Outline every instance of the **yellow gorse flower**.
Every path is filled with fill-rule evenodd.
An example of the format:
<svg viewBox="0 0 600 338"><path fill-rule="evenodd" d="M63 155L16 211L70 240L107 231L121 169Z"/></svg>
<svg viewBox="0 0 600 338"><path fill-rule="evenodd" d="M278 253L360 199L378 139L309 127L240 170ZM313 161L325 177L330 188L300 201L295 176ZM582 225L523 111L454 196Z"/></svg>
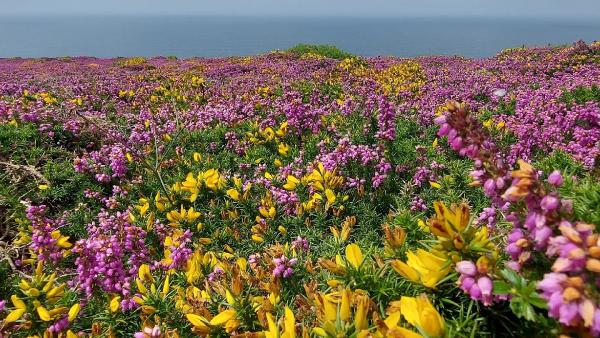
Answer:
<svg viewBox="0 0 600 338"><path fill-rule="evenodd" d="M238 201L240 200L242 195L241 194L237 189L231 188L226 191L226 194L231 198L236 201Z"/></svg>
<svg viewBox="0 0 600 338"><path fill-rule="evenodd" d="M343 177L337 175L335 170L331 171L325 169L322 163L318 163L316 168L314 168L312 172L302 179L314 188L320 191L324 192L327 188L334 189L341 186L344 181Z"/></svg>
<svg viewBox="0 0 600 338"><path fill-rule="evenodd" d="M389 337L394 338L423 338L423 336L415 332L405 328L401 326L399 326L400 322L401 316L399 309L395 309L391 312L388 308L389 315L382 321L378 322L377 331L372 334L373 337L380 338L385 338Z"/></svg>
<svg viewBox="0 0 600 338"><path fill-rule="evenodd" d="M363 263L364 259L362 252L359 246L353 243L346 246L345 251L345 258L340 255L336 255L335 262L329 260L321 259L320 264L332 272L337 273L343 274L349 266L356 270L360 268Z"/></svg>
<svg viewBox="0 0 600 338"><path fill-rule="evenodd" d="M180 222L192 222L199 218L202 213L195 211L193 206L186 210L182 204L179 211L173 210L167 213L167 218L170 222L170 226L176 227L179 226Z"/></svg>
<svg viewBox="0 0 600 338"><path fill-rule="evenodd" d="M417 297L401 297L400 303L401 313L402 315L410 324L424 333L429 337L442 337L445 332L445 324L444 320L425 295L422 295Z"/></svg>
<svg viewBox="0 0 600 338"><path fill-rule="evenodd" d="M343 289L339 291L327 294L316 294L314 299L317 310L317 315L320 322L319 326L313 328L313 333L321 337L346 337L352 332L360 333L362 335L369 333L368 329L370 325L368 318L369 318L371 300L367 295L362 292Z"/></svg>
<svg viewBox="0 0 600 338"><path fill-rule="evenodd" d="M186 192L190 193L189 200L191 202L195 202L203 186L213 191L220 190L224 188L226 183L226 179L220 175L219 171L215 169L209 169L203 172L199 172L196 176L192 172L188 173L185 180L180 183L180 190Z"/></svg>
<svg viewBox="0 0 600 338"><path fill-rule="evenodd" d="M278 153L283 156L287 156L289 151L289 146L283 143L280 143L278 146Z"/></svg>
<svg viewBox="0 0 600 338"><path fill-rule="evenodd" d="M262 217L266 218L271 219L275 218L276 214L276 210L274 201L273 200L272 195L268 192L265 196L265 197L261 199L261 204L259 208L259 212Z"/></svg>
<svg viewBox="0 0 600 338"><path fill-rule="evenodd" d="M286 135L288 132L288 125L289 125L287 121L283 121L280 126L276 132L275 133L278 137L282 137Z"/></svg>
<svg viewBox="0 0 600 338"><path fill-rule="evenodd" d="M400 248L404 243L407 235L405 230L401 228L397 227L391 227L387 224L384 224L383 229L385 237L385 244L389 247L394 249L396 248Z"/></svg>
<svg viewBox="0 0 600 338"><path fill-rule="evenodd" d="M230 333L234 331L241 324L237 318L237 314L236 310L232 309L227 309L222 311L215 316L210 320L201 315L190 313L186 314L187 319L194 326L194 331L200 334L206 334L211 332L214 328L224 327L226 331Z"/></svg>
<svg viewBox="0 0 600 338"><path fill-rule="evenodd" d="M420 64L412 61L408 61L399 64L393 65L379 72L376 76L376 80L380 87L386 95L396 95L402 92L409 92L414 94L418 93L421 88L425 83L426 78L423 69Z"/></svg>
<svg viewBox="0 0 600 338"><path fill-rule="evenodd" d="M199 153L198 152L194 152L192 156L194 161L197 162L198 162L202 159L202 155Z"/></svg>
<svg viewBox="0 0 600 338"><path fill-rule="evenodd" d="M119 296L114 296L111 300L109 304L110 311L112 312L116 312L119 310L120 306L121 297Z"/></svg>
<svg viewBox="0 0 600 338"><path fill-rule="evenodd" d="M428 252L422 249L418 249L416 253L412 251L407 251L407 259L406 263L399 260L393 260L391 263L392 268L399 274L408 279L430 288L435 288L438 283L451 271L451 264L447 259Z"/></svg>
<svg viewBox="0 0 600 338"><path fill-rule="evenodd" d="M470 211L468 205L464 203L457 205L452 205L448 208L443 202L435 202L434 205L436 215L428 220L428 227L431 233L437 236L437 243L432 249L450 257L456 262L461 259L461 253L472 252L478 253L487 252L494 252L496 248L490 240L487 227L470 227Z"/></svg>
<svg viewBox="0 0 600 338"><path fill-rule="evenodd" d="M173 296L169 293L171 289L170 284L170 275L168 272L162 280L162 285L159 280L158 287L156 286L156 280L150 271L150 267L144 263L138 270L138 277L135 281L138 291L142 295L133 297L134 301L141 306L142 313L146 315L152 315L157 311L155 307L150 304L166 300L167 298ZM118 297L114 297L111 301L110 306L111 311L115 312L118 307ZM149 287L147 287L145 283L149 283Z"/></svg>
<svg viewBox="0 0 600 338"><path fill-rule="evenodd" d="M139 203L135 208L139 213L141 217L145 216L145 215L149 209L150 205L148 202L149 201L145 198L140 198L139 201Z"/></svg>
<svg viewBox="0 0 600 338"><path fill-rule="evenodd" d="M449 208L442 202L437 201L433 203L436 212L436 216L428 221L429 227L432 233L437 236L452 239L461 234L464 229L468 226L470 219L470 213L468 205L464 203L458 205L453 205Z"/></svg>
<svg viewBox="0 0 600 338"><path fill-rule="evenodd" d="M302 178L301 182L311 187L316 191L311 195L308 201L302 203L303 210L309 211L314 209L324 200L326 210L339 201L343 202L348 200L348 195L342 195L335 192L335 189L340 187L344 181L343 177L336 174L336 170L330 171L325 169L322 163L318 163L311 173ZM340 211L344 209L343 206L339 206Z"/></svg>
<svg viewBox="0 0 600 338"><path fill-rule="evenodd" d="M184 191L189 192L190 194L189 198L190 202L195 202L198 196L200 189L201 185L201 181L197 180L193 173L188 173L185 180L181 183L181 190Z"/></svg>
<svg viewBox="0 0 600 338"><path fill-rule="evenodd" d="M56 274L47 275L42 271L43 264L39 262L31 279L22 279L18 284L20 292L25 297L20 297L16 294L11 295L11 301L14 307L10 310L4 321L6 325L17 321L22 320L29 325L36 321L45 322L51 322L56 320L65 315L70 322L76 319L80 309L80 304L76 303L70 307L60 306L59 302L63 297L66 284L56 284ZM25 316L28 312L30 314Z"/></svg>
<svg viewBox="0 0 600 338"><path fill-rule="evenodd" d="M352 229L356 223L356 217L354 216L349 216L343 221L341 225L341 229L335 226L330 227L330 230L334 237L338 243L342 243L346 241L349 237L352 230Z"/></svg>
<svg viewBox="0 0 600 338"><path fill-rule="evenodd" d="M160 211L165 211L166 208L170 205L169 200L167 197L161 196L161 195L160 191L156 193L155 198L155 204L156 208Z"/></svg>
<svg viewBox="0 0 600 338"><path fill-rule="evenodd" d="M345 250L346 260L356 269L360 268L362 264L363 260L363 256L361 250L359 246L355 244L351 244L347 246Z"/></svg>
<svg viewBox="0 0 600 338"><path fill-rule="evenodd" d="M286 184L284 184L283 188L287 190L295 190L298 185L299 183L300 185L300 180L294 176L292 175L288 175L286 179Z"/></svg>
<svg viewBox="0 0 600 338"><path fill-rule="evenodd" d="M268 330L263 332L266 338L296 338L295 325L295 317L292 311L286 306L284 311L283 330L280 329L271 313L267 313L266 316L268 324Z"/></svg>

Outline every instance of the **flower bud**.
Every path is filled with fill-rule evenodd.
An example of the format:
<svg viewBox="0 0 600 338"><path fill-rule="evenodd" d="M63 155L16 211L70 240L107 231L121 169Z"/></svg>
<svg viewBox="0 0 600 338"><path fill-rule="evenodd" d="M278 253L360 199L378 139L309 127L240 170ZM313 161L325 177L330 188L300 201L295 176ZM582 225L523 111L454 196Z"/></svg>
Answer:
<svg viewBox="0 0 600 338"><path fill-rule="evenodd" d="M462 279L460 287L466 292L469 292L470 288L475 284L475 280L471 277L467 277L463 279Z"/></svg>
<svg viewBox="0 0 600 338"><path fill-rule="evenodd" d="M482 277L477 280L477 284L479 287L483 296L487 296L491 295L492 289L492 281L489 277L485 276Z"/></svg>
<svg viewBox="0 0 600 338"><path fill-rule="evenodd" d="M495 181L492 179L487 179L485 183L484 184L484 189L485 193L489 196L493 194L496 187Z"/></svg>
<svg viewBox="0 0 600 338"><path fill-rule="evenodd" d="M461 137L457 137L453 139L450 145L453 150L457 151L462 148L463 142L462 138Z"/></svg>
<svg viewBox="0 0 600 338"><path fill-rule="evenodd" d="M562 176L560 172L561 171L555 170L548 176L548 183L549 183L555 186L559 186L562 185Z"/></svg>
<svg viewBox="0 0 600 338"><path fill-rule="evenodd" d="M444 115L440 115L442 116L439 116L434 119L434 123L438 125L444 125L447 121L447 117Z"/></svg>
<svg viewBox="0 0 600 338"><path fill-rule="evenodd" d="M472 299L474 300L478 300L481 296L482 294L480 289L477 283L474 283L469 290L469 293Z"/></svg>
<svg viewBox="0 0 600 338"><path fill-rule="evenodd" d="M543 209L547 211L553 211L557 209L559 205L559 199L553 196L549 195L543 198L540 204L542 208Z"/></svg>
<svg viewBox="0 0 600 338"><path fill-rule="evenodd" d="M473 262L469 261L461 261L457 263L456 264L456 269L460 274L464 275L473 276L475 275L477 271L477 267L476 266Z"/></svg>

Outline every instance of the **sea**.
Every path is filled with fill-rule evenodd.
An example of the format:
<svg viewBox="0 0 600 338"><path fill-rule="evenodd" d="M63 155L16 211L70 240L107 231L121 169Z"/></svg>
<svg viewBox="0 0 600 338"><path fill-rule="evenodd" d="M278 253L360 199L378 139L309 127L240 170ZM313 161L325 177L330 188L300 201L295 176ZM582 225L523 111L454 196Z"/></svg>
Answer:
<svg viewBox="0 0 600 338"><path fill-rule="evenodd" d="M4 16L0 15L0 57L48 57L69 56L122 57L141 56L211 57L252 55L290 48L299 43L331 44L351 53L364 56L381 56L460 55L472 58L489 57L506 48L526 46L539 46L569 44L579 40L590 42L600 39L600 22L568 20L512 19L498 18L416 18L246 17L158 16Z"/></svg>

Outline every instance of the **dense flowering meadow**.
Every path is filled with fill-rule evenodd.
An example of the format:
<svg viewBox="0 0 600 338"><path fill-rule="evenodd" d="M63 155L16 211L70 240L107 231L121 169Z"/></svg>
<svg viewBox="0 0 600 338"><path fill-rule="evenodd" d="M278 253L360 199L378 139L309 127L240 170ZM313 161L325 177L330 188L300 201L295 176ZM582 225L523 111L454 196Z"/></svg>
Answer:
<svg viewBox="0 0 600 338"><path fill-rule="evenodd" d="M475 60L458 57L366 58L317 52L275 52L259 56L212 59L116 58L0 59L0 337L337 337L600 336L600 115L600 44L579 42L570 46L504 50L493 58Z"/></svg>

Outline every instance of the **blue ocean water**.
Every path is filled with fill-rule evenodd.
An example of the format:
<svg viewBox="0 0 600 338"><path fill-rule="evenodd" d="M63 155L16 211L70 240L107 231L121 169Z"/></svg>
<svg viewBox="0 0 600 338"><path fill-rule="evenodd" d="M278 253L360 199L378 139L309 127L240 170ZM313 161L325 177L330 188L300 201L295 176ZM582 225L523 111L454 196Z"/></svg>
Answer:
<svg viewBox="0 0 600 338"><path fill-rule="evenodd" d="M46 17L0 17L0 57L85 56L107 57L126 56L176 56L180 57L207 56L251 55L278 49L286 49L298 43L323 43L335 45L347 51L364 56L385 55L409 56L428 55L461 55L469 57L485 57L493 55L505 48L523 46L539 46L570 43L580 39L589 42L600 39L600 22L577 22L542 20L507 19L407 18L284 18L161 16L131 17L124 16Z"/></svg>

